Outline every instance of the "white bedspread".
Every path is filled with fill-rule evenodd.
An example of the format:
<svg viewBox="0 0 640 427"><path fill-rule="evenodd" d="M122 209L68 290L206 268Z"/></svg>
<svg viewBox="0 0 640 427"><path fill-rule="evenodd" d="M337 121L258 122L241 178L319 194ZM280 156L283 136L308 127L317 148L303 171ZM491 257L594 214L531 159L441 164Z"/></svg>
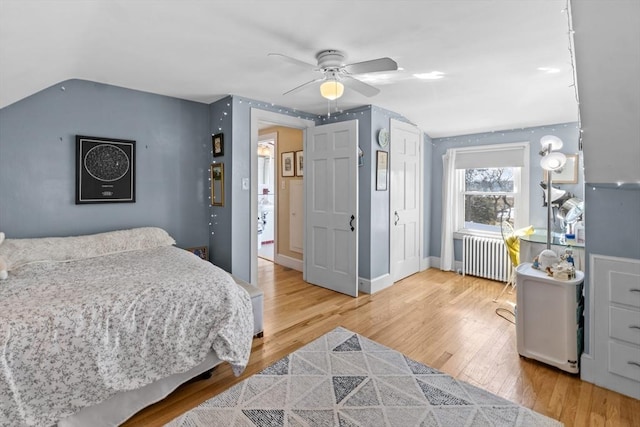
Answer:
<svg viewBox="0 0 640 427"><path fill-rule="evenodd" d="M48 426L86 406L98 403L117 392L138 388L163 377L188 370L203 360L208 350L213 349L221 360L228 361L238 375L246 366L250 352L253 329L251 302L247 293L235 283L228 274L188 252L171 246L132 251L67 262L35 263L11 271L9 279L0 283L0 426L31 425Z"/></svg>

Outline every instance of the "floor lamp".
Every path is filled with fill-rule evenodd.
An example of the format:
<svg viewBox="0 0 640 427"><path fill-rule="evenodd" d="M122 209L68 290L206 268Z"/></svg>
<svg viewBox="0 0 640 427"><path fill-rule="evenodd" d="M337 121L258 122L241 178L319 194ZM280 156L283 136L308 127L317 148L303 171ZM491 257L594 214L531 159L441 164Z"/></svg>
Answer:
<svg viewBox="0 0 640 427"><path fill-rule="evenodd" d="M566 156L562 153L554 151L562 148L563 144L561 139L552 135L546 135L541 138L540 142L542 147L540 165L546 171L547 211L547 232L546 249L539 256L540 267L544 270L559 258L551 249L552 223L552 174L557 171L561 171L566 163Z"/></svg>

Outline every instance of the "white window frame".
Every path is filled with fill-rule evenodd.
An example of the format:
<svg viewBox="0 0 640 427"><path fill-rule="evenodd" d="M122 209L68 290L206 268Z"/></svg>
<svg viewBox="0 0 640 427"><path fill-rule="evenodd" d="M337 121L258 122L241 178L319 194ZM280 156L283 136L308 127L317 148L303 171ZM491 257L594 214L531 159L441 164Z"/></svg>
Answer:
<svg viewBox="0 0 640 427"><path fill-rule="evenodd" d="M514 212L514 228L518 229L530 225L529 220L529 199L530 179L529 181L530 169L529 158L530 151L528 142L517 143L497 144L492 145L457 148L455 149L457 153L464 153L473 154L480 153L483 155L499 156L500 151L518 148L523 148L523 166L519 167L515 166L505 166L514 168L514 191L508 194L513 194L515 207ZM458 220L456 226L456 235L473 235L493 237L500 237L500 231L494 231L471 229L465 228L465 217L464 213L465 193L465 169L481 168L486 167L500 167L498 166L488 166L483 163L477 166L460 169L456 169L457 209L458 211L456 216Z"/></svg>

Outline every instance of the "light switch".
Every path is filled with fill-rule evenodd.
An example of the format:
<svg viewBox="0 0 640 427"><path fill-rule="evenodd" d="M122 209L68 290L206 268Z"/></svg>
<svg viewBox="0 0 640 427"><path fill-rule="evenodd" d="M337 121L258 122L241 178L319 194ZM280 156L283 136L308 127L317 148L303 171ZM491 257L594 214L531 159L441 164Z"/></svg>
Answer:
<svg viewBox="0 0 640 427"><path fill-rule="evenodd" d="M286 182L287 181L283 180L281 182L281 190L285 190L286 188Z"/></svg>
<svg viewBox="0 0 640 427"><path fill-rule="evenodd" d="M250 182L249 178L243 178L242 181L242 190L249 190L250 186Z"/></svg>

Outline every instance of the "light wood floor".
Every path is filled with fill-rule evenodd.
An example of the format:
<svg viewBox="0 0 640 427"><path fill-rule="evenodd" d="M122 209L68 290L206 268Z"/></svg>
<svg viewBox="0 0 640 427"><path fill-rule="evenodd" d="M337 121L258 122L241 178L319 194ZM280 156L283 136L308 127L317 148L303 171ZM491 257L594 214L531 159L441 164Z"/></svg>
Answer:
<svg viewBox="0 0 640 427"><path fill-rule="evenodd" d="M401 352L412 358L505 398L563 422L568 426L640 426L640 401L610 391L582 381L578 377L519 356L516 349L515 325L496 314L496 307L512 309L507 300L514 301L515 293L497 304L492 301L502 288L500 283L433 269L411 276L374 295L361 294L359 298L353 298L304 283L301 273L259 260L259 282L265 294L265 334L263 339L254 339L249 365L241 377L235 378L227 365L218 367L212 378L184 385L164 400L142 411L127 422L125 426L159 426L265 367L338 326L342 326Z"/></svg>

